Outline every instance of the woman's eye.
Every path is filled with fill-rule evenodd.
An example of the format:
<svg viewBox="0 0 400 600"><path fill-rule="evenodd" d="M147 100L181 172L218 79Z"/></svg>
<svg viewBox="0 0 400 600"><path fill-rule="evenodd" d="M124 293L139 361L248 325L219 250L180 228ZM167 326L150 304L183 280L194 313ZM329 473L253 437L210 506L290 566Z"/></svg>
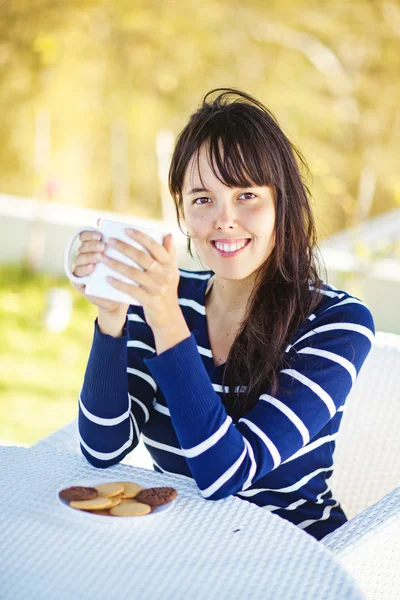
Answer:
<svg viewBox="0 0 400 600"><path fill-rule="evenodd" d="M198 202L200 199L200 201L203 200L209 200L209 198L203 197L199 198L198 198L193 201L194 204L204 204L204 202Z"/></svg>
<svg viewBox="0 0 400 600"><path fill-rule="evenodd" d="M207 197L201 197L199 198L198 198L193 201L193 204L202 205L207 203L209 202L203 202L211 199ZM246 200L250 200L256 198L256 195L252 193L249 192L241 194L239 198L245 197L243 198Z"/></svg>

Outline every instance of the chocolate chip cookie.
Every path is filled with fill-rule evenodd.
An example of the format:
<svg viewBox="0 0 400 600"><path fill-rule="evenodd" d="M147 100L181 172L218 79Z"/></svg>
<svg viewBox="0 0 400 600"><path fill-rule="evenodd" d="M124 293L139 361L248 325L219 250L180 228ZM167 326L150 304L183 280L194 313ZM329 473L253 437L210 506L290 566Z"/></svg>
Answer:
<svg viewBox="0 0 400 600"><path fill-rule="evenodd" d="M73 501L80 501L91 500L97 498L99 494L98 490L93 487L73 486L62 490L59 493L59 497L64 500Z"/></svg>
<svg viewBox="0 0 400 600"><path fill-rule="evenodd" d="M170 487L155 487L151 488L147 488L142 490L135 496L135 500L138 502L144 503L152 507L160 506L168 503L175 499L177 495L177 489Z"/></svg>

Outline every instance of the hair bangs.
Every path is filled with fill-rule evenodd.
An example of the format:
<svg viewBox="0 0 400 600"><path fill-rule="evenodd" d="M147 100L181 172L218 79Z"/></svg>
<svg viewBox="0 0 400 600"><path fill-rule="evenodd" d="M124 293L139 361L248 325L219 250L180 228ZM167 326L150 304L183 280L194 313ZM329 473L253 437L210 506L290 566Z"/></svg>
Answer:
<svg viewBox="0 0 400 600"><path fill-rule="evenodd" d="M278 184L274 175L274 170L268 159L269 154L265 148L260 149L260 140L249 132L245 137L240 127L236 127L235 121L230 119L226 113L222 115L218 115L219 119L210 124L209 134L207 138L200 143L196 150L193 166L196 162L199 176L202 181L199 165L200 147L204 145L211 170L218 180L222 183L233 188L243 188L265 186L274 186Z"/></svg>

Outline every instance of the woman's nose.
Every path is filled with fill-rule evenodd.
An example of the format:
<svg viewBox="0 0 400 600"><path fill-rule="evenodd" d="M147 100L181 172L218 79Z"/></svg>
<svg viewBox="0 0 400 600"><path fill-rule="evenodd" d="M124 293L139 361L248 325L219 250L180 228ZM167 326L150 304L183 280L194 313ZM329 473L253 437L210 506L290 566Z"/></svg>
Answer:
<svg viewBox="0 0 400 600"><path fill-rule="evenodd" d="M235 227L237 223L236 219L237 219L234 207L226 206L219 209L215 221L215 228L226 228Z"/></svg>

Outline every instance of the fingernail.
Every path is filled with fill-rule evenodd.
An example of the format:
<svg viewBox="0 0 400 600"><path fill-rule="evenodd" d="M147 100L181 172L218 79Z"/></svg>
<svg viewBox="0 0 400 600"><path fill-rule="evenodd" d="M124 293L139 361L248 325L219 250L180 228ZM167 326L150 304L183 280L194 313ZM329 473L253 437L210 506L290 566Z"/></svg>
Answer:
<svg viewBox="0 0 400 600"><path fill-rule="evenodd" d="M96 259L101 261L102 259L103 261L103 255L101 253L97 253L94 255Z"/></svg>
<svg viewBox="0 0 400 600"><path fill-rule="evenodd" d="M105 244L103 243L99 243L101 244L97 244L96 247L97 250L103 250L105 248Z"/></svg>
<svg viewBox="0 0 400 600"><path fill-rule="evenodd" d="M111 239L108 240L108 244L113 247L115 247L117 245L117 241L111 238Z"/></svg>
<svg viewBox="0 0 400 600"><path fill-rule="evenodd" d="M92 239L97 240L101 240L101 234L99 233L93 233L92 235Z"/></svg>

